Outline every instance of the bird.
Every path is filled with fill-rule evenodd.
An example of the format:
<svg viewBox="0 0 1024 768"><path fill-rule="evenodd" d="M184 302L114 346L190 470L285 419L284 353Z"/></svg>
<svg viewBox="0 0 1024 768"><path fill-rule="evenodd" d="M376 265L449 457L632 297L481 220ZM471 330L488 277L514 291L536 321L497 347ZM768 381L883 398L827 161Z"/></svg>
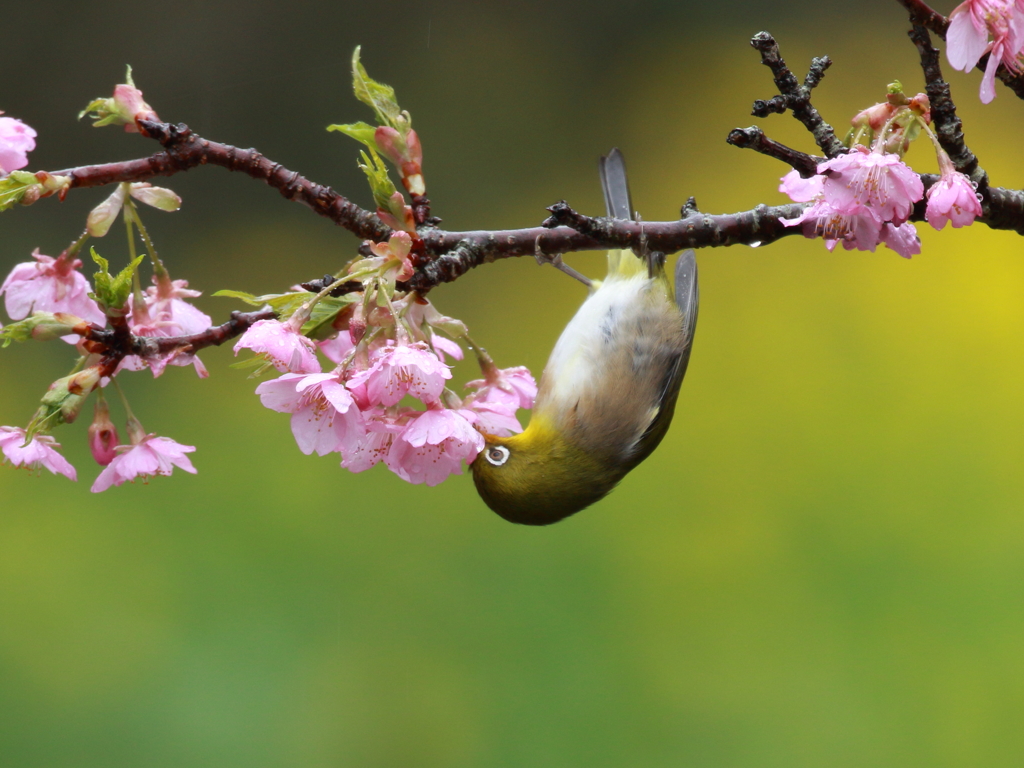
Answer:
<svg viewBox="0 0 1024 768"><path fill-rule="evenodd" d="M524 432L506 437L484 435L485 446L470 465L477 491L485 503L502 518L514 523L537 526L556 523L603 498L660 444L669 427L691 353L699 306L699 291L696 258L691 249L677 259L674 290L665 269L664 253L613 249L608 254L608 272L604 281L590 281L590 293L558 339L543 372L530 421ZM617 148L600 160L600 172L608 217L634 220L624 158Z"/></svg>

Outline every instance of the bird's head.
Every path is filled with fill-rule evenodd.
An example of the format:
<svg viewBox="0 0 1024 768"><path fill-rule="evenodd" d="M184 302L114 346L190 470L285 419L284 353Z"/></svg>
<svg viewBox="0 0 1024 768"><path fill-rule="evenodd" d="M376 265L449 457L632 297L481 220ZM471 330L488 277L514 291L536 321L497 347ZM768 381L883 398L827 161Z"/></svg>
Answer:
<svg viewBox="0 0 1024 768"><path fill-rule="evenodd" d="M535 412L528 427L523 433L506 438L485 435L485 446L471 465L475 483L480 496L491 509L508 521L528 525L545 525L556 522L592 504L607 494L622 477L583 450L570 444L553 426Z"/></svg>

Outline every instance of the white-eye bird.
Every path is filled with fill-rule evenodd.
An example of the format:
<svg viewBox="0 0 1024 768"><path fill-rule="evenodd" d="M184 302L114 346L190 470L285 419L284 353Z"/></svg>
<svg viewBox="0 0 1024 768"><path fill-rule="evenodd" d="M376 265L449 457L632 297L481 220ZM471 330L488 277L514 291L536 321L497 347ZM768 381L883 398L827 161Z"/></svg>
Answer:
<svg viewBox="0 0 1024 768"><path fill-rule="evenodd" d="M509 522L543 526L560 520L605 497L628 472L646 458L662 440L670 423L691 352L697 318L699 297L696 261L692 250L681 255L676 263L674 292L666 273L664 254L615 250L608 252L608 273L605 281L591 283L591 293L561 334L545 367L529 426L521 433L507 438L485 435L485 447L471 465L477 491L490 508ZM600 162L608 217L634 218L622 154L616 148Z"/></svg>

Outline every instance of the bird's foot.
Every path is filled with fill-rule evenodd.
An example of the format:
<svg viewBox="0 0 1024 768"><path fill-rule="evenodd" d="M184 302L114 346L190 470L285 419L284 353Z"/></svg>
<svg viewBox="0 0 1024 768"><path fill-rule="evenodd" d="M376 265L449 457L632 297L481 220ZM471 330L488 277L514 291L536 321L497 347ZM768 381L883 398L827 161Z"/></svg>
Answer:
<svg viewBox="0 0 1024 768"><path fill-rule="evenodd" d="M542 251L538 242L535 246L535 251L534 255L536 260L539 265L549 264L582 283L589 288L593 286L593 281L565 263L561 254L547 254Z"/></svg>

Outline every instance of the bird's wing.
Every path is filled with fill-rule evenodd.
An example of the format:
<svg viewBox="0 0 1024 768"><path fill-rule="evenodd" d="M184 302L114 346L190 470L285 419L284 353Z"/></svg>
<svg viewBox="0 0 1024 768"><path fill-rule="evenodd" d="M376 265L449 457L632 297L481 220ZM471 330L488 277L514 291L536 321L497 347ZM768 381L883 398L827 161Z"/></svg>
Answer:
<svg viewBox="0 0 1024 768"><path fill-rule="evenodd" d="M670 424L675 405L688 364L692 348L698 314L699 298L698 274L694 250L688 250L678 258L675 273L675 297L682 319L682 329L685 335L683 343L674 357L665 367L665 374L656 406L652 409L650 423L634 444L631 454L631 466L638 464L659 444Z"/></svg>
<svg viewBox="0 0 1024 768"><path fill-rule="evenodd" d="M683 329L686 335L686 343L680 378L685 371L694 337L697 320L699 304L699 294L698 273L694 250L688 250L679 256L675 270L675 296L676 302L683 319Z"/></svg>

